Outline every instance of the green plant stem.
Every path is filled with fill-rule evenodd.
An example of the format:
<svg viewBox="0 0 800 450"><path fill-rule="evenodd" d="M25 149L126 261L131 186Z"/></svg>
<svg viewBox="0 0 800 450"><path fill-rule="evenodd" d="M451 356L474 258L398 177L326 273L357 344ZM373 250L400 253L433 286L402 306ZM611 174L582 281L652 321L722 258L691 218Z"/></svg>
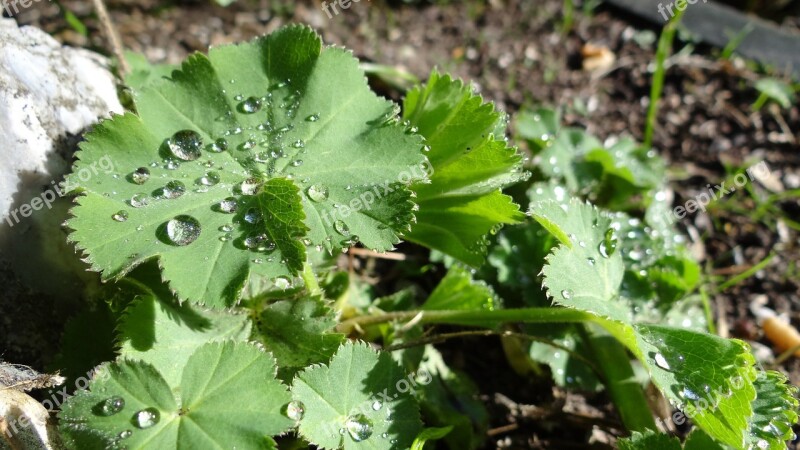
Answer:
<svg viewBox="0 0 800 450"><path fill-rule="evenodd" d="M323 293L315 274L312 269L311 264L307 261L304 265L303 270L301 276L304 282L309 295L314 296L322 296Z"/></svg>
<svg viewBox="0 0 800 450"><path fill-rule="evenodd" d="M776 256L776 253L771 253L761 261L747 270L733 277L719 286L719 291L724 291L729 288L752 276L756 273L761 270L768 265L771 260Z"/></svg>
<svg viewBox="0 0 800 450"><path fill-rule="evenodd" d="M595 365L599 369L607 390L618 411L623 422L629 431L643 432L648 429L657 430L653 415L642 387L635 378L629 355L619 341L605 330L595 324L587 324L583 333L586 341L593 352Z"/></svg>
<svg viewBox="0 0 800 450"><path fill-rule="evenodd" d="M684 12L679 10L664 28L659 40L656 56L656 69L653 76L653 80L650 95L650 102L648 108L644 138L642 148L648 150L652 147L653 137L654 133L659 102L663 93L663 89L666 69L665 64L668 54L671 53L674 37L681 19Z"/></svg>

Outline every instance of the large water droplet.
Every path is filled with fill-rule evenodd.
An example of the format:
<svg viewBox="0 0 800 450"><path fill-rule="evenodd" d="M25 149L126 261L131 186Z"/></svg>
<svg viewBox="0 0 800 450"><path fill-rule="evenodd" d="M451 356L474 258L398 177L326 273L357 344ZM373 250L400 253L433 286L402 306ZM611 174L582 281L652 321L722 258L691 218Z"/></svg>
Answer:
<svg viewBox="0 0 800 450"><path fill-rule="evenodd" d="M212 171L210 171L205 173L202 177L198 179L198 184L205 186L213 186L219 183L220 179L219 173Z"/></svg>
<svg viewBox="0 0 800 450"><path fill-rule="evenodd" d="M338 220L334 222L334 229L341 234L345 236L349 236L350 235L350 231L348 226L343 221L339 220Z"/></svg>
<svg viewBox="0 0 800 450"><path fill-rule="evenodd" d="M257 191L261 183L258 178L249 178L241 183L240 188L241 193L245 195L254 195Z"/></svg>
<svg viewBox="0 0 800 450"><path fill-rule="evenodd" d="M615 251L617 247L617 239L613 228L609 228L606 232L603 241L599 244L598 249L601 255L605 258L609 258Z"/></svg>
<svg viewBox="0 0 800 450"><path fill-rule="evenodd" d="M244 245L249 249L254 250L258 249L259 247L267 241L267 236L263 233L254 232L247 236L244 241Z"/></svg>
<svg viewBox="0 0 800 450"><path fill-rule="evenodd" d="M356 414L349 417L348 418L345 425L347 432L355 442L360 442L369 438L373 432L373 424L364 414Z"/></svg>
<svg viewBox="0 0 800 450"><path fill-rule="evenodd" d="M161 196L168 199L175 199L179 197L184 194L186 189L184 184L180 181L174 180L167 183L165 187L161 191Z"/></svg>
<svg viewBox="0 0 800 450"><path fill-rule="evenodd" d="M305 406L302 402L298 401L292 401L286 405L284 413L288 418L292 420L299 421L303 419L305 411Z"/></svg>
<svg viewBox="0 0 800 450"><path fill-rule="evenodd" d="M317 202L322 202L328 199L329 193L328 188L322 185L315 185L310 186L306 191L308 196L312 201Z"/></svg>
<svg viewBox="0 0 800 450"><path fill-rule="evenodd" d="M251 224L256 224L262 220L262 216L260 212L255 208L251 208L247 210L244 216L244 220Z"/></svg>
<svg viewBox="0 0 800 450"><path fill-rule="evenodd" d="M241 112L248 114L252 114L258 112L261 108L262 104L259 98L251 96L244 100L240 105Z"/></svg>
<svg viewBox="0 0 800 450"><path fill-rule="evenodd" d="M654 357L654 360L657 366L665 370L669 370L671 369L669 364L661 353L657 353Z"/></svg>
<svg viewBox="0 0 800 450"><path fill-rule="evenodd" d="M238 203L236 197L229 197L219 202L218 206L220 211L226 213L235 213L238 208Z"/></svg>
<svg viewBox="0 0 800 450"><path fill-rule="evenodd" d="M133 195L129 201L130 205L136 208L142 207L148 204L149 200L147 195L143 193L138 193Z"/></svg>
<svg viewBox="0 0 800 450"><path fill-rule="evenodd" d="M130 180L134 183L139 185L144 184L148 180L150 176L150 170L144 167L140 167L130 174Z"/></svg>
<svg viewBox="0 0 800 450"><path fill-rule="evenodd" d="M198 159L201 155L201 149L203 145L201 136L196 132L192 130L183 130L175 133L167 142L169 148L173 155L182 160L191 161Z"/></svg>
<svg viewBox="0 0 800 450"><path fill-rule="evenodd" d="M208 150L215 153L220 153L226 151L228 147L228 141L223 138L219 138L212 143L208 146Z"/></svg>
<svg viewBox="0 0 800 450"><path fill-rule="evenodd" d="M133 421L136 427L142 429L150 428L158 423L160 419L160 415L157 409L153 408L147 408L136 413L133 418Z"/></svg>
<svg viewBox="0 0 800 450"><path fill-rule="evenodd" d="M180 246L184 246L192 243L199 237L201 230L200 223L193 217L186 215L181 215L171 219L166 225L167 235L171 242Z"/></svg>
<svg viewBox="0 0 800 450"><path fill-rule="evenodd" d="M115 396L104 400L100 408L102 415L106 416L110 416L119 413L123 409L125 405L125 400L121 397Z"/></svg>
<svg viewBox="0 0 800 450"><path fill-rule="evenodd" d="M117 221L118 222L125 222L128 218L129 216L127 212L123 210L121 210L116 213L112 215L113 220Z"/></svg>

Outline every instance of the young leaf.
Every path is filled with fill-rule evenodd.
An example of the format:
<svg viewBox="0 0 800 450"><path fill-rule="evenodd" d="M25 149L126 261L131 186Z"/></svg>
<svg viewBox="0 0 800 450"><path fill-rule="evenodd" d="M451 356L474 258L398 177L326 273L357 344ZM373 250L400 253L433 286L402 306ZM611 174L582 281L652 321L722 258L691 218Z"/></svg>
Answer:
<svg viewBox="0 0 800 450"><path fill-rule="evenodd" d="M614 229L610 227L611 220L591 205L572 199L569 203L560 204L552 200L532 205L531 212L536 221L553 234L562 244L547 259L548 264L543 269L545 280L544 285L557 304L594 313L602 317L629 323L631 319L631 309L627 302L619 297L619 289L623 276L624 268L620 254L616 249L618 242Z"/></svg>
<svg viewBox="0 0 800 450"><path fill-rule="evenodd" d="M500 189L527 177L521 166L522 158L515 148L507 147L501 130L505 130L504 117L461 81L433 72L426 86L412 90L405 99L404 116L426 139L430 150L428 155L433 173L428 184L418 184L414 186L419 207L417 222L406 236L407 240L438 250L463 262L475 266L482 264L486 252L485 235L502 224L519 223L524 217L510 197L501 193Z"/></svg>
<svg viewBox="0 0 800 450"><path fill-rule="evenodd" d="M293 383L292 392L294 400L303 404L304 414L299 426L299 433L310 442L323 449L352 449L398 450L408 448L421 428L417 403L409 390L414 388L406 375L387 353L376 353L364 343L348 341L341 346L328 365L311 366L297 375Z"/></svg>
<svg viewBox="0 0 800 450"><path fill-rule="evenodd" d="M281 408L291 400L287 388L274 379L275 364L271 357L253 346L228 342L206 344L191 355L184 369L179 386L170 386L152 365L139 361L122 361L104 366L87 390L80 391L65 403L60 415L62 432L82 448L102 448L110 446L122 446L131 449L168 448L274 448L270 436L286 431L293 423L281 414Z"/></svg>
<svg viewBox="0 0 800 450"><path fill-rule="evenodd" d="M121 320L119 327L120 356L125 359L143 361L152 365L170 386L178 386L185 366L191 355L199 348L208 342L230 340L243 342L249 339L251 323L246 316L194 308L187 304L179 305L149 295L140 299L129 308Z"/></svg>
<svg viewBox="0 0 800 450"><path fill-rule="evenodd" d="M396 121L397 106L372 93L355 57L340 48L322 48L319 37L307 27L289 26L247 44L213 48L207 56L193 54L170 79L153 81L136 92L137 116L128 114L100 124L82 145L69 184L82 194L68 224L74 231L70 237L87 255L87 261L108 280L116 279L148 259L159 258L163 277L180 298L217 307L235 304L249 275L271 278L295 275L304 261L304 245L321 245L330 251L359 241L366 247L379 251L390 250L413 219L411 195L406 185L424 178L421 136L408 132ZM77 176L87 173L93 174L89 180Z"/></svg>
<svg viewBox="0 0 800 450"><path fill-rule="evenodd" d="M747 436L751 448L766 449L782 449L786 447L786 442L795 439L792 427L798 422L798 412L797 387L788 384L788 380L783 374L773 371L759 372L754 384L757 396L752 405L754 414L750 421L750 432Z"/></svg>
<svg viewBox="0 0 800 450"><path fill-rule="evenodd" d="M283 300L270 304L262 313L259 327L259 331L266 349L276 357L279 368L280 379L291 379L296 372L312 364L327 362L345 338L342 334L332 332L337 322L334 312L318 298L304 298L296 300Z"/></svg>
<svg viewBox="0 0 800 450"><path fill-rule="evenodd" d="M427 428L422 431L415 439L411 447L411 450L424 450L425 445L428 441L432 441L441 439L447 435L451 432L453 428L451 425L447 427L435 428Z"/></svg>
<svg viewBox="0 0 800 450"><path fill-rule="evenodd" d="M749 420L753 412L751 404L757 395L753 383L757 376L754 359L747 346L741 341L724 339L713 335L654 325L636 325L638 350L652 380L665 396L696 424L713 438L736 448L746 448L745 444Z"/></svg>
<svg viewBox="0 0 800 450"><path fill-rule="evenodd" d="M500 306L493 290L489 285L482 281L474 280L468 269L454 265L421 307L425 310L490 310Z"/></svg>

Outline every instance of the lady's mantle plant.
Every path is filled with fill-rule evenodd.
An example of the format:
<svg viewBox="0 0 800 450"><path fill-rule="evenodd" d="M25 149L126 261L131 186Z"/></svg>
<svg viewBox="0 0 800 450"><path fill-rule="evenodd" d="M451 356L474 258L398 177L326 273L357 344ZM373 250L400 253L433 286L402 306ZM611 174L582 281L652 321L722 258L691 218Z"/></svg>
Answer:
<svg viewBox="0 0 800 450"><path fill-rule="evenodd" d="M651 189L658 174L627 146L613 153L643 169L634 174L592 141L569 131L544 150L552 164L548 183L534 185L529 219L502 189L527 178L520 154L505 141L506 118L457 80L434 72L427 84L407 94L401 123L398 106L373 94L356 59L344 49L323 46L318 36L306 27L290 26L250 43L212 49L208 56L194 55L169 77L147 83L135 92L136 111L101 123L81 146L75 170L109 155L118 171L79 185L70 238L86 255L86 261L118 290L106 300L116 312L117 360L103 365L89 388L67 401L59 418L65 439L73 448L274 448L278 437L292 431L308 443L324 449L420 449L425 440L444 437L451 448L474 447L481 439L471 437L482 416L470 394L470 383L445 365L433 346L396 353L377 352L364 343L347 341L341 332L389 322L382 330L385 345L421 333L424 323L448 323L493 328L506 321L584 326L611 339L594 380L603 380L629 429L638 432L627 446L652 439L655 426L646 404L624 399L642 389L625 376L632 371L626 349L639 360L668 400L696 408L703 392L723 392L714 403L694 416L700 438L742 449L754 446L780 448L797 419L792 392L780 375L757 371L745 345L696 331L654 324L697 284L691 264L672 254L649 264L631 259L632 251L648 237L633 225L622 238L611 214L579 200L566 201L563 193L599 179L595 200L606 206L631 206L637 190ZM371 302L373 315L358 315L340 324L332 307L333 282L324 293L317 279L321 268L311 264L356 243L379 252L392 249L402 238L435 249L458 262L422 306L405 293ZM543 268L543 286L557 306L505 309L492 290L459 265L481 266L487 252L487 235L505 224L523 224L524 230L538 230L528 261L516 261L517 252L494 251L492 264L507 275L520 270L532 281ZM397 388L410 372L423 369L435 376L431 384L411 393ZM650 301L667 304L654 315L642 314L640 306ZM245 286L261 286L264 279L273 287L244 295ZM723 390L732 378L744 380L736 390ZM451 407L454 394L470 417ZM427 425L443 428L422 430L420 405ZM566 173L565 189L555 175Z"/></svg>

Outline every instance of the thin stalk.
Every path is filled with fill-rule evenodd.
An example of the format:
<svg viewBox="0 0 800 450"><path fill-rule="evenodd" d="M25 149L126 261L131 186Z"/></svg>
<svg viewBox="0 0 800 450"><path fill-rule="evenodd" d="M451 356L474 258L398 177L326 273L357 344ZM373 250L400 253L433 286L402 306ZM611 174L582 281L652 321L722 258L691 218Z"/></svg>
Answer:
<svg viewBox="0 0 800 450"><path fill-rule="evenodd" d="M587 324L583 331L585 339L591 349L607 390L618 411L624 424L629 431L643 432L648 429L657 430L653 415L642 387L635 378L629 355L617 339L600 327L592 324Z"/></svg>
<svg viewBox="0 0 800 450"><path fill-rule="evenodd" d="M719 286L719 292L724 291L729 288L739 283L752 276L759 271L766 267L770 262L776 255L776 253L771 253L761 261L747 270L731 278L727 281Z"/></svg>
<svg viewBox="0 0 800 450"><path fill-rule="evenodd" d="M663 94L663 89L666 70L665 63L667 56L671 53L674 37L681 19L685 10L678 10L663 30L658 43L656 58L656 69L654 73L652 83L644 136L643 149L650 149L652 145L658 109L658 104Z"/></svg>
<svg viewBox="0 0 800 450"><path fill-rule="evenodd" d="M303 270L301 276L304 282L309 295L314 296L318 296L322 297L323 293L315 274L312 269L311 264L307 261L304 265Z"/></svg>

